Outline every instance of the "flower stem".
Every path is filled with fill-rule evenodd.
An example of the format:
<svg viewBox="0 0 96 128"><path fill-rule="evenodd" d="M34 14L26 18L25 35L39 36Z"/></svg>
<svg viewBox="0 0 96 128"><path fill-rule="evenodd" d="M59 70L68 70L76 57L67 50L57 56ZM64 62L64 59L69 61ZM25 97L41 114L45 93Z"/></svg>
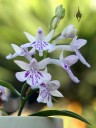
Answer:
<svg viewBox="0 0 96 128"><path fill-rule="evenodd" d="M21 99L20 110L19 108L18 116L20 116L25 105L26 101L27 100Z"/></svg>
<svg viewBox="0 0 96 128"><path fill-rule="evenodd" d="M25 98L27 90L28 90L28 86L27 83L25 83L22 88L21 91L21 97L20 106L18 114L18 116L20 116L24 107L26 102L26 98Z"/></svg>
<svg viewBox="0 0 96 128"><path fill-rule="evenodd" d="M52 41L55 40L57 38L62 34L60 33L58 34L54 37L50 40Z"/></svg>

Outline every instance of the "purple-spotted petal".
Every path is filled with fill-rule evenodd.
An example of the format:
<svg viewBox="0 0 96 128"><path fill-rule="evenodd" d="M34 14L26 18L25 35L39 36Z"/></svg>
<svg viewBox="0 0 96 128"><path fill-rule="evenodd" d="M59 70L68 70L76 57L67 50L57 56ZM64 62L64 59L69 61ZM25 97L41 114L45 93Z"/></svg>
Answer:
<svg viewBox="0 0 96 128"><path fill-rule="evenodd" d="M22 82L26 81L29 75L30 75L30 71L23 71L21 72L17 72L15 75L18 80Z"/></svg>
<svg viewBox="0 0 96 128"><path fill-rule="evenodd" d="M80 50L75 50L76 54L81 62L88 67L91 67L86 61L79 51Z"/></svg>
<svg viewBox="0 0 96 128"><path fill-rule="evenodd" d="M45 81L50 81L51 79L51 75L50 74L43 71L42 71L37 72L41 75L39 76L44 76L41 78Z"/></svg>
<svg viewBox="0 0 96 128"><path fill-rule="evenodd" d="M69 56L64 59L64 63L68 64L70 66L74 64L78 61L78 56L74 55L71 55Z"/></svg>
<svg viewBox="0 0 96 128"><path fill-rule="evenodd" d="M48 89L49 88L44 87L40 87L39 91L39 95L37 99L38 102L47 103L48 107L52 107L53 105L50 93Z"/></svg>
<svg viewBox="0 0 96 128"><path fill-rule="evenodd" d="M64 65L64 69L66 70L70 77L75 83L79 83L79 81L77 77L75 77L70 68L69 65L65 64Z"/></svg>
<svg viewBox="0 0 96 128"><path fill-rule="evenodd" d="M39 51L48 50L48 49L50 45L50 44L42 40L36 40L35 42L31 43L31 46Z"/></svg>
<svg viewBox="0 0 96 128"><path fill-rule="evenodd" d="M38 70L34 71L34 73L31 73L28 77L27 82L31 87L31 88L35 89L33 88L38 88L38 85L42 83L44 81L50 81L51 79L51 75L50 74L43 71L36 71Z"/></svg>

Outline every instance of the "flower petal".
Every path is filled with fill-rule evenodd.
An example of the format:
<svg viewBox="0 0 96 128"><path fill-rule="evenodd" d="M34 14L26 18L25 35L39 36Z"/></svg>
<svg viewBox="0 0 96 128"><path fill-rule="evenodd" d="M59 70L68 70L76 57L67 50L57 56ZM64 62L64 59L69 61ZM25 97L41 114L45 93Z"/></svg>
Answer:
<svg viewBox="0 0 96 128"><path fill-rule="evenodd" d="M15 75L18 80L22 82L26 81L28 77L30 74L31 73L27 71L23 71L21 72L17 72Z"/></svg>
<svg viewBox="0 0 96 128"><path fill-rule="evenodd" d="M83 39L77 39L77 37L75 37L70 44L70 46L74 49L79 49L87 43L87 40Z"/></svg>
<svg viewBox="0 0 96 128"><path fill-rule="evenodd" d="M50 91L50 93L52 96L59 97L65 97L57 90L53 90L55 91Z"/></svg>
<svg viewBox="0 0 96 128"><path fill-rule="evenodd" d="M51 81L47 84L50 86L48 86L50 91L52 91L57 90L60 86L60 82L58 80L54 80L52 81Z"/></svg>
<svg viewBox="0 0 96 128"><path fill-rule="evenodd" d="M29 41L32 42L34 42L36 39L37 38L33 36L27 32L24 32L24 33Z"/></svg>
<svg viewBox="0 0 96 128"><path fill-rule="evenodd" d="M68 73L70 77L75 83L79 83L80 81L77 77L76 78L70 69L65 71L69 72Z"/></svg>
<svg viewBox="0 0 96 128"><path fill-rule="evenodd" d="M27 82L31 87L32 89L37 88L38 88L39 84L40 84L44 81L50 81L51 77L51 75L50 74L43 71L36 71L32 74L30 74L29 78L28 76Z"/></svg>
<svg viewBox="0 0 96 128"><path fill-rule="evenodd" d="M80 50L75 50L76 54L81 62L88 67L91 67L90 64L88 64L84 58L79 51Z"/></svg>
<svg viewBox="0 0 96 128"><path fill-rule="evenodd" d="M51 76L50 73L47 73L43 71L40 71L38 72L40 76L41 76L43 81L50 81L51 80Z"/></svg>
<svg viewBox="0 0 96 128"><path fill-rule="evenodd" d="M40 87L39 91L39 95L37 99L38 102L47 103L48 107L52 107L53 105L50 93L47 88Z"/></svg>
<svg viewBox="0 0 96 128"><path fill-rule="evenodd" d="M66 57L63 62L69 65L70 66L74 64L78 61L78 56L74 55L69 55L71 56Z"/></svg>
<svg viewBox="0 0 96 128"><path fill-rule="evenodd" d="M13 61L22 69L25 70L29 70L30 68L30 64L26 63L22 61L16 60Z"/></svg>
<svg viewBox="0 0 96 128"><path fill-rule="evenodd" d="M52 39L54 32L54 30L50 31L50 33L46 36L44 38L45 43L46 42L50 42L51 38Z"/></svg>
<svg viewBox="0 0 96 128"><path fill-rule="evenodd" d="M17 45L15 44L11 44L11 45L13 48L15 52L20 54L21 52L21 48Z"/></svg>
<svg viewBox="0 0 96 128"><path fill-rule="evenodd" d="M38 61L37 68L38 69L44 69L50 62L50 58L46 58L44 59L39 62Z"/></svg>

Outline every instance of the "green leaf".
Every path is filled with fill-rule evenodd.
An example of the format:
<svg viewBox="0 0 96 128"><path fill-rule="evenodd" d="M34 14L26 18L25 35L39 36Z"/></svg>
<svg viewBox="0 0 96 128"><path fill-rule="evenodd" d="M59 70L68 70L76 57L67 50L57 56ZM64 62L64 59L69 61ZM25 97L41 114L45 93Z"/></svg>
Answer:
<svg viewBox="0 0 96 128"><path fill-rule="evenodd" d="M17 95L20 96L21 95L13 86L13 85L8 82L7 82L0 80L0 85L7 88Z"/></svg>
<svg viewBox="0 0 96 128"><path fill-rule="evenodd" d="M84 122L91 125L88 121L79 115L73 112L65 110L48 110L39 112L29 115L30 116L41 116L45 117L49 116L53 116L57 115L62 116L67 116L75 118L82 121L83 122Z"/></svg>

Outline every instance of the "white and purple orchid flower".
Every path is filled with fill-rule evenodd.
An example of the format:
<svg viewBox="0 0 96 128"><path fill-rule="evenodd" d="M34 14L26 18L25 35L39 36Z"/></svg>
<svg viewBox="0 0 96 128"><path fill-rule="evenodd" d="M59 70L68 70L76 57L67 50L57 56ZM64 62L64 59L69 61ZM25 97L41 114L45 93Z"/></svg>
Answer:
<svg viewBox="0 0 96 128"><path fill-rule="evenodd" d="M19 46L15 44L11 44L11 45L13 48L15 52L12 56L12 54L7 55L6 58L7 59L9 60L10 59L14 58L18 56L25 56L29 61L33 58L30 56L35 54L35 53L34 49L33 49L29 51L28 52L28 48L24 48L20 47Z"/></svg>
<svg viewBox="0 0 96 128"><path fill-rule="evenodd" d="M47 65L49 62L50 58L43 59L42 61L38 62L37 61L35 58L32 58L32 60L29 65L29 63L26 63L22 61L16 60L14 61L20 68L24 70L25 71L19 72L16 73L16 77L19 81L23 82L26 81L28 85L29 84L30 85L32 89L38 88L38 85L44 81L47 81L51 79L51 75L45 71L40 71L40 69L44 69Z"/></svg>
<svg viewBox="0 0 96 128"><path fill-rule="evenodd" d="M45 51L51 48L49 47L51 46L49 42L50 42L54 33L54 30L53 30L46 36L44 36L44 32L43 32L42 28L39 27L37 31L37 33L36 37L33 36L26 32L24 32L26 36L30 42L31 43L27 43L21 46L22 47L24 48L33 47L34 49L39 51L39 56L43 56L43 51Z"/></svg>
<svg viewBox="0 0 96 128"><path fill-rule="evenodd" d="M0 85L0 98L2 101L6 101L7 100L7 96L6 96L4 87Z"/></svg>
<svg viewBox="0 0 96 128"><path fill-rule="evenodd" d="M53 105L52 100L52 96L59 97L63 97L63 95L57 90L60 86L60 82L57 80L52 80L54 81L49 81L41 83L39 86L39 95L37 99L38 102L47 103L48 108L49 107L52 107Z"/></svg>
<svg viewBox="0 0 96 128"><path fill-rule="evenodd" d="M76 55L72 55L68 56L65 58L63 56L63 50L60 55L60 59L59 60L57 59L51 59L50 62L51 64L55 64L62 67L65 71L66 70L70 77L75 83L79 83L79 81L77 77L75 77L70 68L70 66L74 64L78 61L78 57Z"/></svg>

